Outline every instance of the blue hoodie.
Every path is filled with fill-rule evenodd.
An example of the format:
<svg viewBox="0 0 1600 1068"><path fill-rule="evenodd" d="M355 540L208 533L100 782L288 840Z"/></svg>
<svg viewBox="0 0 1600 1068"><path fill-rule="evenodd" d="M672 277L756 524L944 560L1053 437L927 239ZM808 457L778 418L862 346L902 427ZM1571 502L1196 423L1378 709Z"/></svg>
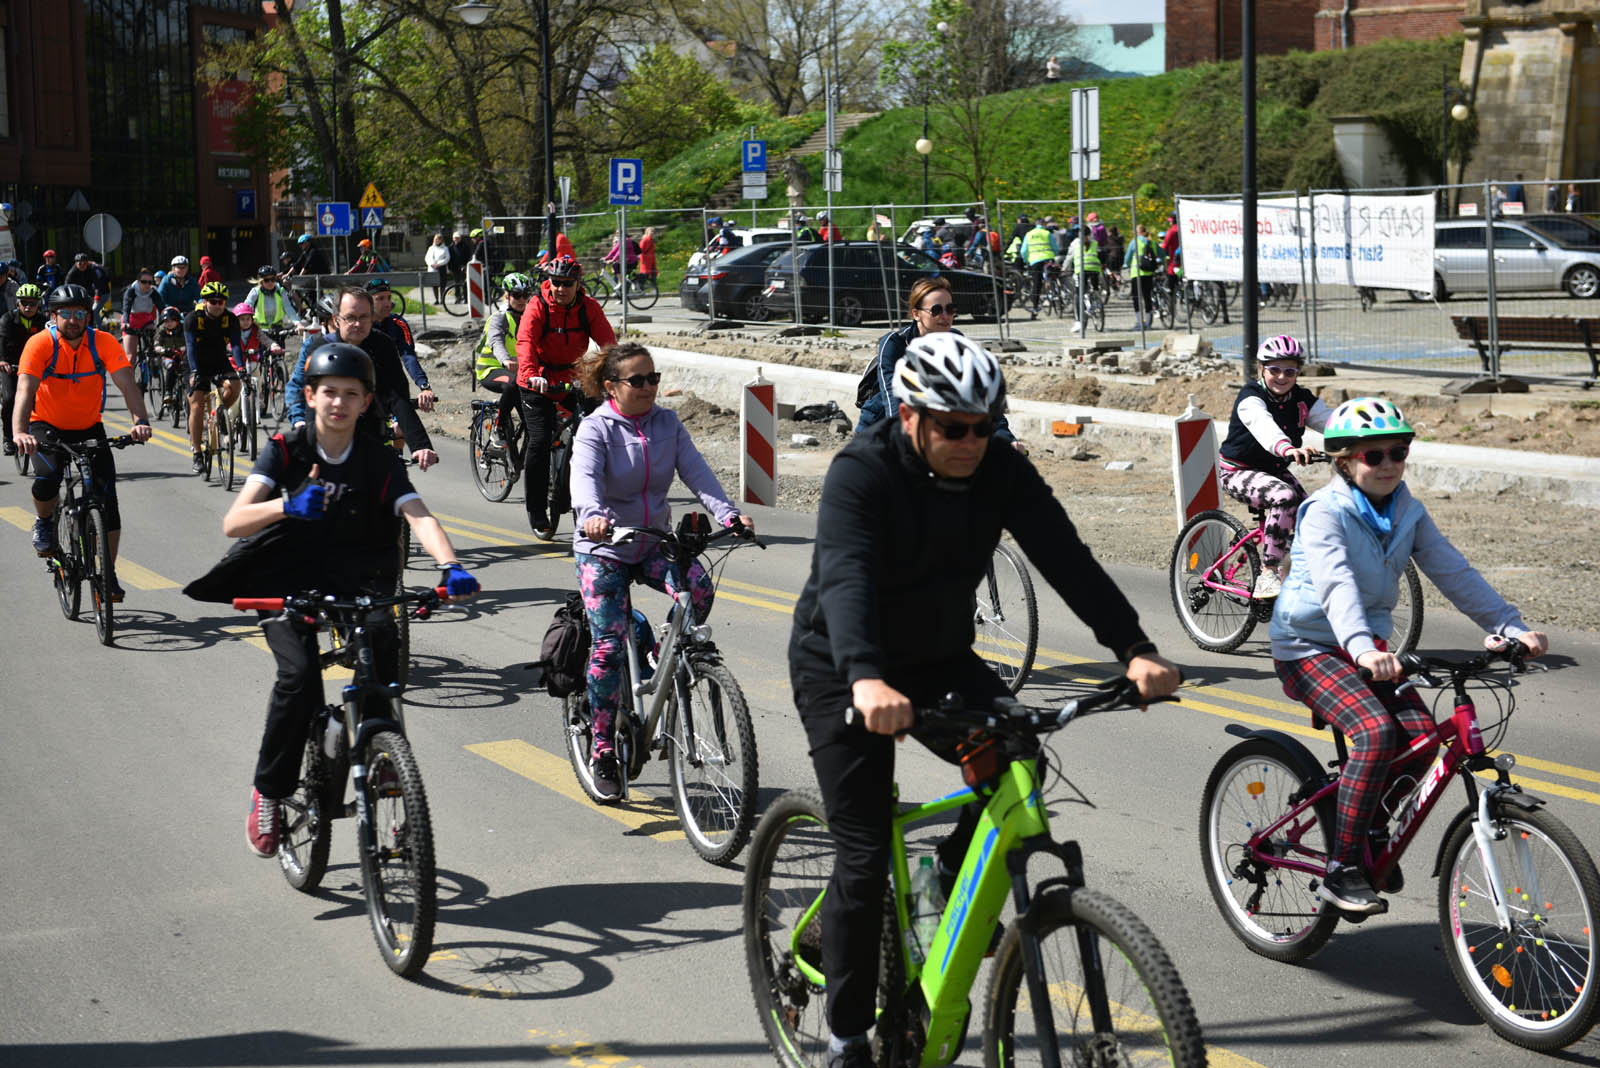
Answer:
<svg viewBox="0 0 1600 1068"><path fill-rule="evenodd" d="M675 473L724 527L737 520L738 512L673 410L657 405L639 417L624 416L609 398L581 423L574 439L571 475L571 498L578 520L573 551L614 559L626 563L637 563L655 548L652 542L636 540L619 546L598 543L584 536L581 529L587 518L607 516L614 525L671 528L672 514L667 498Z"/></svg>

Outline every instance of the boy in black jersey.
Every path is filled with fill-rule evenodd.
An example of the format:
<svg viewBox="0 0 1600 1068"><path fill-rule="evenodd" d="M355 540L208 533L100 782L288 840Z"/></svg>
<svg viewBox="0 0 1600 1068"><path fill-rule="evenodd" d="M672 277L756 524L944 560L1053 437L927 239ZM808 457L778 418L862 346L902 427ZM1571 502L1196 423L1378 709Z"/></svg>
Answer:
<svg viewBox="0 0 1600 1068"><path fill-rule="evenodd" d="M452 598L470 596L480 589L475 578L461 566L445 531L411 485L403 459L369 435L355 432L358 418L372 402L376 379L370 358L357 346L336 342L322 346L307 359L305 396L314 418L303 426L273 436L222 523L226 536L244 539L208 574L184 591L203 600L279 596L311 590L337 594L386 593L394 590L400 566L397 549L401 521L409 523L416 540L444 569L440 583ZM316 629L282 615L263 619L263 631L277 661L277 679L272 690L247 821L247 840L253 852L265 858L276 854L279 840L278 800L294 792L310 721L323 703ZM392 629L373 631L373 646L379 679L392 682L397 676L396 643Z"/></svg>
<svg viewBox="0 0 1600 1068"><path fill-rule="evenodd" d="M215 383L221 386L221 408L230 409L238 398L241 388L237 367L243 364L240 329L237 317L227 309L228 290L221 282L211 282L202 287L202 306L190 313L185 322L186 347L189 369L189 426L193 469L197 474L204 467L201 457L206 395Z"/></svg>

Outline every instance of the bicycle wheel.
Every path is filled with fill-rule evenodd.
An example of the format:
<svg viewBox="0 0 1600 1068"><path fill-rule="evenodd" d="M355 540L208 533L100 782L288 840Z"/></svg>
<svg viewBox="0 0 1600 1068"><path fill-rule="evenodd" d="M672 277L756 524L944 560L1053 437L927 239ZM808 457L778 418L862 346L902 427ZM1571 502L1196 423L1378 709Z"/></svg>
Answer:
<svg viewBox="0 0 1600 1068"><path fill-rule="evenodd" d="M397 655L396 680L403 686L409 684L410 656L410 630L411 614L408 605L403 604L392 607L391 613L395 623L397 635ZM398 595L405 593L406 573L412 549L412 538L409 524L402 521L397 548L399 563L394 593Z"/></svg>
<svg viewBox="0 0 1600 1068"><path fill-rule="evenodd" d="M628 302L634 308L641 311L653 307L659 299L659 289L655 280L646 276L629 279Z"/></svg>
<svg viewBox="0 0 1600 1068"><path fill-rule="evenodd" d="M1540 1051L1561 1049L1586 1035L1600 1017L1600 983L1595 982L1599 949L1595 927L1600 918L1600 876L1581 842L1566 825L1545 810L1502 809L1496 828L1507 833L1490 842L1510 923L1509 931L1500 927L1490 893L1490 883L1473 829L1475 819L1460 823L1444 846L1439 895L1441 935L1452 974L1470 1004L1496 1034L1517 1045Z"/></svg>
<svg viewBox="0 0 1600 1068"><path fill-rule="evenodd" d="M261 391L263 411L266 417L281 421L286 413L285 382L281 365L275 358L271 365L264 369Z"/></svg>
<svg viewBox="0 0 1600 1068"><path fill-rule="evenodd" d="M403 316L407 313L408 307L408 302L404 294L397 290L392 290L391 293L393 302L392 307L392 314Z"/></svg>
<svg viewBox="0 0 1600 1068"><path fill-rule="evenodd" d="M675 808L690 845L703 859L715 864L728 864L744 846L755 820L758 795L759 766L753 727L747 702L731 671L717 658L701 655L686 663L680 660L675 683L675 706L669 710L667 720L669 780Z"/></svg>
<svg viewBox="0 0 1600 1068"><path fill-rule="evenodd" d="M1176 309L1176 294L1174 288L1169 284L1162 287L1161 291L1156 296L1155 301L1156 311L1163 329L1170 329L1175 325L1177 316Z"/></svg>
<svg viewBox="0 0 1600 1068"><path fill-rule="evenodd" d="M592 719L586 691L580 692L563 697L563 719L569 759L579 786L591 801L600 804L614 802L614 798L602 797L595 788L592 771L589 760L592 747Z"/></svg>
<svg viewBox="0 0 1600 1068"><path fill-rule="evenodd" d="M1419 641L1423 623L1423 595L1420 575L1413 561L1408 560L1399 584L1397 601L1391 613L1392 626L1389 638L1389 650L1397 655L1414 651Z"/></svg>
<svg viewBox="0 0 1600 1068"><path fill-rule="evenodd" d="M494 409L490 408L475 412L471 432L470 459L474 481L481 495L488 501L497 502L504 501L517 481L506 442L495 443L493 436Z"/></svg>
<svg viewBox="0 0 1600 1068"><path fill-rule="evenodd" d="M1049 992L1049 1011L1062 1064L1168 1064L1176 1066L1203 1066L1207 1059L1201 1030L1189 996L1172 961L1155 936L1129 909L1097 890L1052 890L1033 902L1044 981ZM1025 975L1021 926L1015 922L1008 927L996 955L985 1005L984 1058L985 1068L1007 1068L1044 1063L1036 1011ZM1113 1029L1107 1032L1096 1025L1090 985L1102 985Z"/></svg>
<svg viewBox="0 0 1600 1068"><path fill-rule="evenodd" d="M332 793L332 767L322 748L327 716L314 717L303 756L300 778L293 794L280 802L281 826L278 859L286 881L295 889L309 893L318 887L326 870L331 840L331 819L338 800ZM325 715L343 718L342 710L335 706L328 706Z"/></svg>
<svg viewBox="0 0 1600 1068"><path fill-rule="evenodd" d="M56 551L52 559L54 584L63 615L69 620L77 619L81 606L80 525L73 493L70 488L63 491L54 514L56 529L55 535Z"/></svg>
<svg viewBox="0 0 1600 1068"><path fill-rule="evenodd" d="M179 427L186 415L187 406L186 397L180 385L175 384L166 403L170 405L169 414L171 426L175 429Z"/></svg>
<svg viewBox="0 0 1600 1068"><path fill-rule="evenodd" d="M1239 647L1252 632L1258 620L1251 594L1261 566L1254 546L1240 543L1247 531L1241 522L1226 512L1211 509L1194 517L1184 526L1175 543L1169 563L1170 594L1178 619L1197 646L1215 652L1229 652Z"/></svg>
<svg viewBox="0 0 1600 1068"><path fill-rule="evenodd" d="M405 977L419 973L431 952L436 913L435 858L429 811L420 774L407 738L395 732L385 731L374 734L365 748L366 780L360 787L370 792L368 808L375 848L361 848L361 865L369 916L375 939L389 969Z"/></svg>
<svg viewBox="0 0 1600 1068"><path fill-rule="evenodd" d="M1200 817L1200 845L1207 883L1225 921L1250 951L1280 962L1298 962L1311 956L1327 942L1339 920L1338 910L1316 894L1321 876L1266 865L1250 857L1245 845L1253 834L1283 816L1308 782L1322 778L1318 768L1266 738L1250 738L1231 748L1214 766L1203 793ZM1301 821L1285 827L1263 852L1309 860L1325 859L1337 827L1331 800L1306 811Z"/></svg>
<svg viewBox="0 0 1600 1068"><path fill-rule="evenodd" d="M787 1068L826 1068L830 1031L825 1012L825 988L820 979L822 964L822 919L816 906L831 877L835 853L820 795L808 789L786 792L766 810L754 834L746 868L742 901L746 964L758 1015L778 1064Z"/></svg>
<svg viewBox="0 0 1600 1068"><path fill-rule="evenodd" d="M1089 312L1097 332L1103 333L1105 329L1106 307L1105 308L1106 299L1103 294L1096 292L1090 297L1090 307Z"/></svg>
<svg viewBox="0 0 1600 1068"><path fill-rule="evenodd" d="M467 304L465 282L456 281L445 284L440 294L440 306L443 311L452 316L460 317L467 312Z"/></svg>
<svg viewBox="0 0 1600 1068"><path fill-rule="evenodd" d="M219 408L216 413L216 439L218 452L219 480L227 491L232 491L235 481L235 434L226 412Z"/></svg>
<svg viewBox="0 0 1600 1068"><path fill-rule="evenodd" d="M978 585L975 595L974 620L976 635L975 650L1001 678L1014 695L1025 685L1036 655L1038 636L1038 620L1036 599L1029 571L1021 556L1003 542L998 544L985 577Z"/></svg>
<svg viewBox="0 0 1600 1068"><path fill-rule="evenodd" d="M259 407L253 378L248 375L241 379L241 396L239 404L239 415L235 418L237 450L245 455L253 462L258 456L257 429L258 431Z"/></svg>
<svg viewBox="0 0 1600 1068"><path fill-rule="evenodd" d="M81 556L82 568L90 594L97 636L102 645L112 646L114 634L114 604L111 586L113 574L109 540L105 527L104 513L98 505L89 505L84 514L84 524L80 532L82 540Z"/></svg>
<svg viewBox="0 0 1600 1068"><path fill-rule="evenodd" d="M1222 300L1214 284L1202 284L1197 295L1198 299L1199 309L1203 322L1209 325L1214 324L1220 316L1223 307Z"/></svg>
<svg viewBox="0 0 1600 1068"><path fill-rule="evenodd" d="M604 308L613 294L613 287L609 280L602 275L596 274L583 283L584 290Z"/></svg>
<svg viewBox="0 0 1600 1068"><path fill-rule="evenodd" d="M162 376L159 361L152 357L147 357L144 362L143 387L146 396L148 409L156 414L153 418L159 418L162 389Z"/></svg>

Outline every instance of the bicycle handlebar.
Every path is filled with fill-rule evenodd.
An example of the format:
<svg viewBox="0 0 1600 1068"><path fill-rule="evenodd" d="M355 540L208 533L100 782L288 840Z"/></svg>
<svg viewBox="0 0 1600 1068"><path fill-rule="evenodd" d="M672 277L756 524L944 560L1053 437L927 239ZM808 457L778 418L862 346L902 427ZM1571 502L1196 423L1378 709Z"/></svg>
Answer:
<svg viewBox="0 0 1600 1068"><path fill-rule="evenodd" d="M654 536L670 543L680 543L683 539L682 535L656 527L646 526L613 526L606 536L605 543L615 545L642 536ZM752 541L756 545L764 550L767 546L752 529L746 527L743 523L737 521L719 530L705 535L698 535L708 544L729 537Z"/></svg>
<svg viewBox="0 0 1600 1068"><path fill-rule="evenodd" d="M1009 697L996 698L989 714L969 712L959 694L949 693L936 708L913 708L914 726L951 727L963 730L984 729L999 733L1022 734L1039 734L1061 729L1076 718L1101 712L1143 707L1157 703L1179 703L1177 696L1145 698L1139 694L1136 682L1122 675L1098 684L1094 693L1069 701L1058 708L1024 705ZM847 725L855 723L861 714L852 706L843 713Z"/></svg>
<svg viewBox="0 0 1600 1068"><path fill-rule="evenodd" d="M1465 660L1453 660L1437 657L1426 657L1413 653L1400 654L1399 658L1407 678L1413 676L1430 689L1440 687L1444 684L1433 673L1438 672L1448 676L1453 684L1486 674L1499 662L1504 661L1516 672L1525 672L1534 666L1527 662L1533 651L1518 639L1509 638L1504 649L1490 650ZM1364 681L1372 681L1374 675L1368 668L1357 666L1358 676Z"/></svg>
<svg viewBox="0 0 1600 1068"><path fill-rule="evenodd" d="M365 611L385 608L417 601L423 608L430 608L449 599L447 587L441 586L382 598L366 596L349 599L340 599L332 595L322 595L314 591L278 597L256 598L234 598L231 603L236 610L277 612L285 609L311 614L323 614L329 611Z"/></svg>

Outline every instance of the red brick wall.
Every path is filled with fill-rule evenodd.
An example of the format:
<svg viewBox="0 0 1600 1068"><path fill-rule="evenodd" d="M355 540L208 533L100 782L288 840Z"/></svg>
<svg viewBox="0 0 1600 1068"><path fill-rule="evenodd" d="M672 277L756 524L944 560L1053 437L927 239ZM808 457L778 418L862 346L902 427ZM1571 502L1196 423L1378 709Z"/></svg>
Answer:
<svg viewBox="0 0 1600 1068"><path fill-rule="evenodd" d="M1465 13L1466 4L1445 2L1438 0L1352 0L1347 45L1353 47L1391 38L1429 40L1461 31L1460 17ZM1341 47L1341 21L1339 13L1343 6L1342 0L1322 0L1315 33L1317 50L1333 50Z"/></svg>
<svg viewBox="0 0 1600 1068"><path fill-rule="evenodd" d="M1166 0L1166 69L1190 66L1196 63L1240 59L1242 28L1240 0ZM1292 50L1312 51L1316 46L1314 16L1322 0L1256 0L1256 55L1284 54Z"/></svg>

